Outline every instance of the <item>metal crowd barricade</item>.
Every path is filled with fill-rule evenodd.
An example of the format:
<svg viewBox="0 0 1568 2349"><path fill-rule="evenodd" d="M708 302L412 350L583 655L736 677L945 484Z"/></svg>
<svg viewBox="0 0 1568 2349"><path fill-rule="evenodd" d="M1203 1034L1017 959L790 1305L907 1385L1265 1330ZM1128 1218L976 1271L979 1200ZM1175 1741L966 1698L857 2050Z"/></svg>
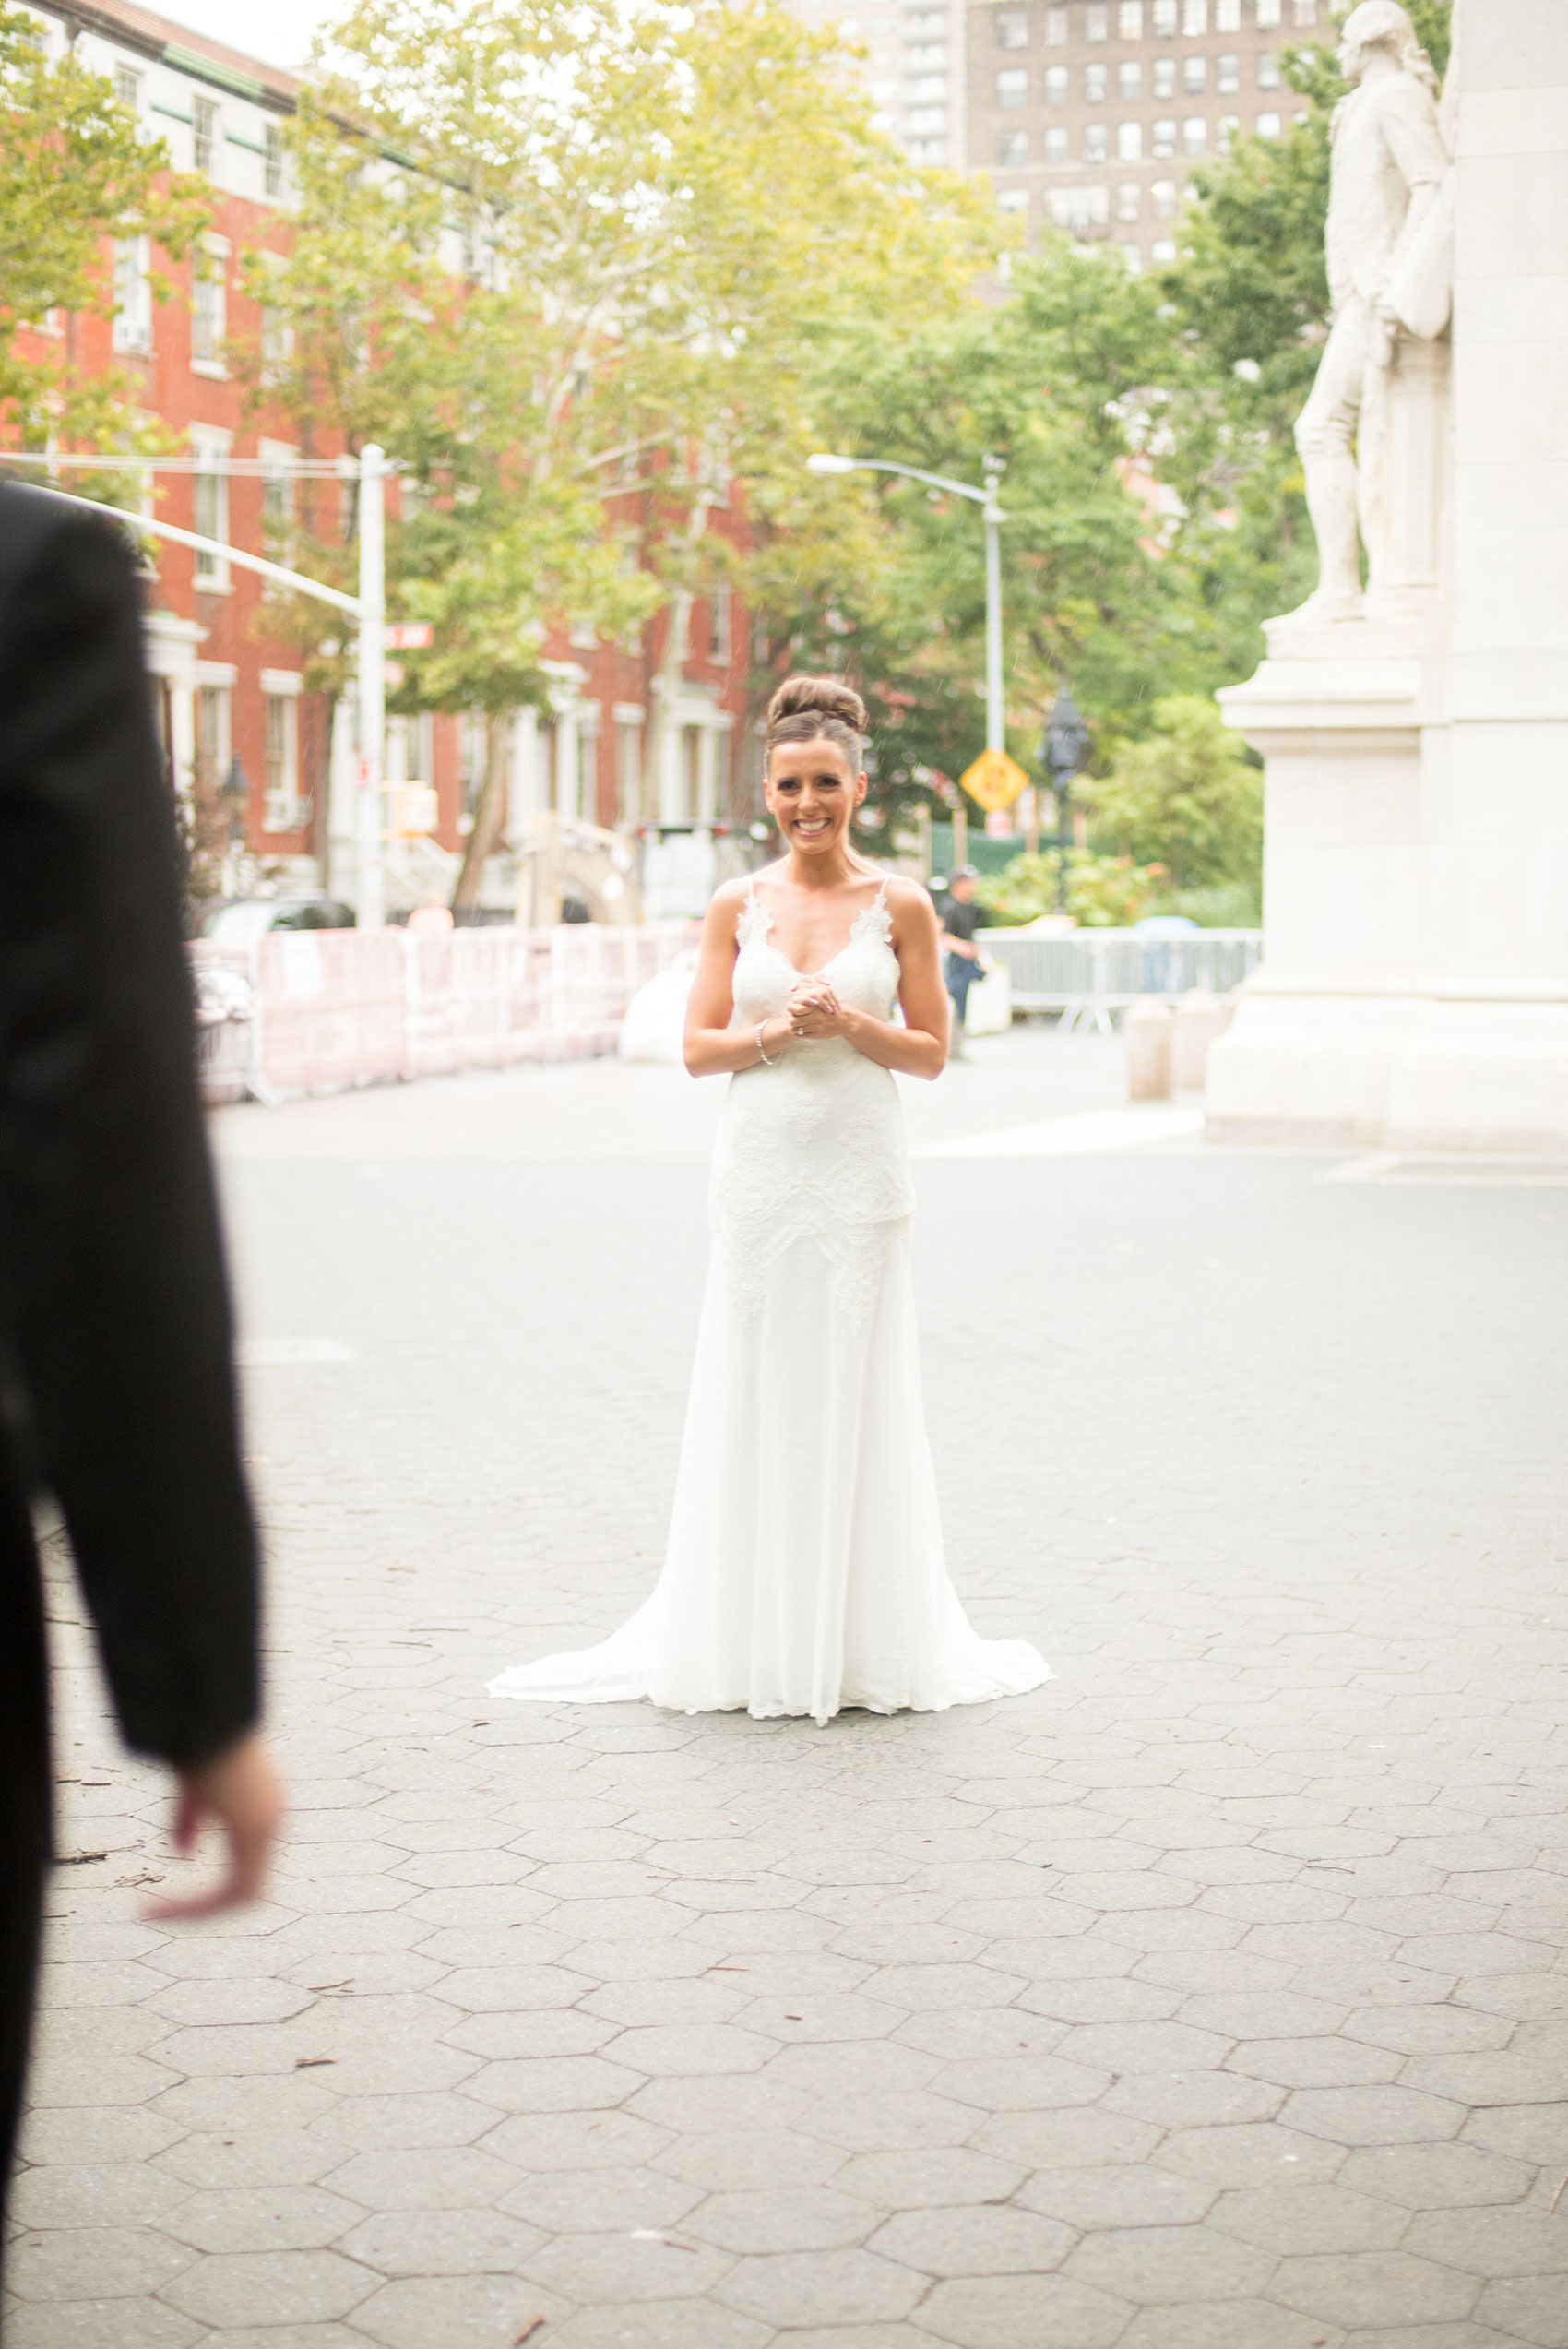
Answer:
<svg viewBox="0 0 1568 2349"><path fill-rule="evenodd" d="M199 981L206 972L241 973L250 983L252 1016L234 1035L203 1052L204 1095L216 1103L246 1092L264 1103L476 1067L587 1056L613 1051L632 994L693 941L693 925L673 921L634 930L575 924L537 931L504 925L411 936L404 930L271 933L245 949L196 941L189 950Z"/></svg>
<svg viewBox="0 0 1568 2349"><path fill-rule="evenodd" d="M1053 936L1037 936L1005 928L980 932L979 944L1009 974L1014 1011L1058 1012L1063 1033L1082 1027L1111 1032L1115 1014L1143 997L1175 1000L1200 986L1221 997L1234 992L1262 960L1262 930L1206 930L1175 936L1150 935L1133 929L1087 929Z"/></svg>

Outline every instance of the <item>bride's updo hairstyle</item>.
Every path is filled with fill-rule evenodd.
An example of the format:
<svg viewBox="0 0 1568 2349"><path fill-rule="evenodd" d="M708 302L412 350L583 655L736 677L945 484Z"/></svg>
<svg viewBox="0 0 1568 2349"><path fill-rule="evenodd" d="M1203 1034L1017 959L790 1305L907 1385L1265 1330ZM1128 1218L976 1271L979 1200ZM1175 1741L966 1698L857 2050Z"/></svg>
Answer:
<svg viewBox="0 0 1568 2349"><path fill-rule="evenodd" d="M788 678L772 696L766 713L766 752L768 762L776 745L825 739L844 753L852 779L862 770L867 713L862 699L851 687L837 678L799 674Z"/></svg>

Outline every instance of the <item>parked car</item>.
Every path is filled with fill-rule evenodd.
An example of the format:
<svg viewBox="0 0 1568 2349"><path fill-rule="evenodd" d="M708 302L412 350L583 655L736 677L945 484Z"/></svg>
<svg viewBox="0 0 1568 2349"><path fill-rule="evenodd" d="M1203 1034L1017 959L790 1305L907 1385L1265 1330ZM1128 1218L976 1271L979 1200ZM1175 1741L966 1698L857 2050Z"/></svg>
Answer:
<svg viewBox="0 0 1568 2349"><path fill-rule="evenodd" d="M201 936L224 946L247 946L274 930L331 930L353 927L356 916L352 908L341 901L323 897L298 896L230 900L211 910L202 921Z"/></svg>

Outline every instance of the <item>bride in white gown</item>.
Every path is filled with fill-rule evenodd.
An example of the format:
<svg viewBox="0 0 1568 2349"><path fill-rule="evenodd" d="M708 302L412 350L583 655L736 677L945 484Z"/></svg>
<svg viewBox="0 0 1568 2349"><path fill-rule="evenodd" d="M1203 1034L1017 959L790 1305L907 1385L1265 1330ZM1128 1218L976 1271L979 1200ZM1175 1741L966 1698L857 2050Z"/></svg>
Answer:
<svg viewBox="0 0 1568 2349"><path fill-rule="evenodd" d="M922 1404L909 1252L913 1194L894 1069L933 1079L945 1064L947 1013L931 900L916 883L880 876L851 848L850 819L863 794L863 704L838 680L793 677L776 693L768 715L766 800L788 853L749 881L725 884L709 905L687 1020L684 1059L693 1075L731 1073L710 1179L712 1255L664 1568L648 1601L601 1645L511 1668L490 1685L493 1695L543 1700L638 1700L688 1711L730 1709L826 1721L842 1708L934 1710L1034 1688L1051 1675L1032 1645L977 1636L947 1576Z"/></svg>

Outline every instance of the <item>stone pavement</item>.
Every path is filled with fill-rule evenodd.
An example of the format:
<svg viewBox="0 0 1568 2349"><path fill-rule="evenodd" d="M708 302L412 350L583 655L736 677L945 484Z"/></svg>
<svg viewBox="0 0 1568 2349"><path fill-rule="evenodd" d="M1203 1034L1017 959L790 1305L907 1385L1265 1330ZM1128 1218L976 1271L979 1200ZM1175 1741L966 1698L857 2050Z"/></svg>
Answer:
<svg viewBox="0 0 1568 2349"><path fill-rule="evenodd" d="M169 1877L162 1789L107 1733L68 1581L59 1580L64 1822L45 2021L16 2222L7 2349L1561 2349L1568 2343L1568 1702L1562 1377L1568 1190L1420 1166L1344 1182L1331 1158L1209 1151L1182 1136L1054 1154L924 1160L917 1255L929 1389L955 1574L982 1629L1038 1639L1059 1676L1030 1698L942 1715L800 1723L490 1704L482 1687L501 1663L610 1628L649 1584L660 1548L703 1264L703 1158L717 1096L672 1072L599 1066L439 1084L220 1120L253 1370L250 1445L274 1551L270 1672L294 1811L270 1900L213 1929L160 1930L138 1919L147 1884ZM1115 1052L1019 1031L910 1102L926 1144L1115 1103Z"/></svg>

